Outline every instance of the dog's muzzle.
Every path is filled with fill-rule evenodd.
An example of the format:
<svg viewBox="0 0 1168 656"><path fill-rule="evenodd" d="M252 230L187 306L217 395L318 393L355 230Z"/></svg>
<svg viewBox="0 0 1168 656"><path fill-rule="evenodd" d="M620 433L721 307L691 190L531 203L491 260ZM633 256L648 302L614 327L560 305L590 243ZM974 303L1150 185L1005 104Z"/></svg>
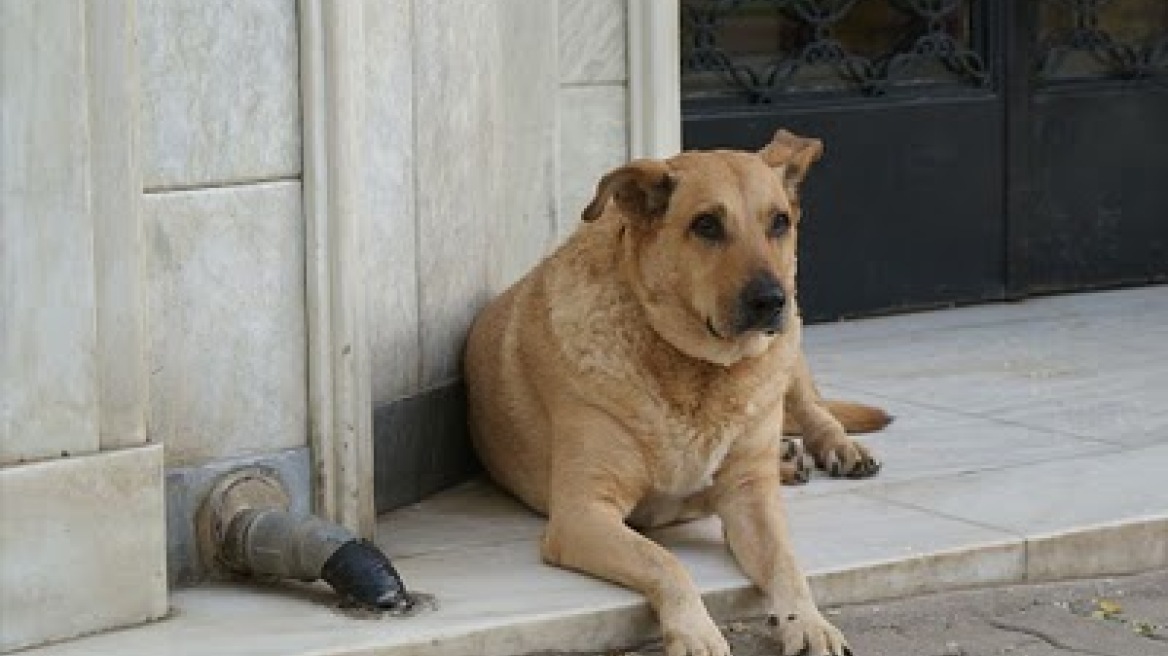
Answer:
<svg viewBox="0 0 1168 656"><path fill-rule="evenodd" d="M739 333L758 331L770 334L778 332L782 329L784 311L787 301L787 296L776 278L769 273L760 273L753 277L742 290L739 301L737 329Z"/></svg>

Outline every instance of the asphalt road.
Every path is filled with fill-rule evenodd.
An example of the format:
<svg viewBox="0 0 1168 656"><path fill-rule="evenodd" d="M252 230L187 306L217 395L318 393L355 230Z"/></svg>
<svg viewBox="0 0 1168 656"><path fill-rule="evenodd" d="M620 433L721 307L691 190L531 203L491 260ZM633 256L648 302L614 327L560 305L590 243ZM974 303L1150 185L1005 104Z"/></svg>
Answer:
<svg viewBox="0 0 1168 656"><path fill-rule="evenodd" d="M845 632L857 656L1168 656L1168 569L1136 576L1096 579L1066 583L1021 585L927 595L902 600L827 609L828 616ZM761 619L755 618L723 624L735 656L767 656L777 653ZM590 656L661 656L660 645L651 643L633 650L598 652Z"/></svg>

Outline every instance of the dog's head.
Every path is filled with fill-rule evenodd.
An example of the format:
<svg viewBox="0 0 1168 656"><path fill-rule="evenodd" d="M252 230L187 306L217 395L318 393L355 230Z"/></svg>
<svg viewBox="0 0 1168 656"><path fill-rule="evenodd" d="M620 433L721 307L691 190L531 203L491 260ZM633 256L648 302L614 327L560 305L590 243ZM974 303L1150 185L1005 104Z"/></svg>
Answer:
<svg viewBox="0 0 1168 656"><path fill-rule="evenodd" d="M818 159L823 150L821 142L780 130L761 152L715 151L686 152L666 160L637 160L606 174L598 185L596 196L582 214L585 221L597 220L612 203L611 218L622 221L623 267L655 330L686 355L725 365L761 354L795 322L796 238L800 215L798 190L811 164Z"/></svg>

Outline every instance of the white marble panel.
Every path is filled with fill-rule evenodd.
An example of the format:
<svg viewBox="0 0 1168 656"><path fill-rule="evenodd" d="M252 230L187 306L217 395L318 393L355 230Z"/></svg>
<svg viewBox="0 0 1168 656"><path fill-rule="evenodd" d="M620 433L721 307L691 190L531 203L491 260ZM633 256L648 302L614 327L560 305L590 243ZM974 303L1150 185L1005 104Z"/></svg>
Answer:
<svg viewBox="0 0 1168 656"><path fill-rule="evenodd" d="M628 77L627 33L628 0L559 0L559 28L560 80L565 83L577 84L624 82Z"/></svg>
<svg viewBox="0 0 1168 656"><path fill-rule="evenodd" d="M560 199L558 217L558 228L561 239L576 229L581 212L592 198L601 175L628 161L628 123L627 90L623 84L612 85L562 88L559 92L561 120L559 143L559 175Z"/></svg>
<svg viewBox="0 0 1168 656"><path fill-rule="evenodd" d="M281 182L260 185L146 195L142 204L148 244L147 283L151 338L149 345L151 436L166 443L168 465L191 464L222 457L301 446L306 442L306 390L304 278L304 233L299 182Z"/></svg>
<svg viewBox="0 0 1168 656"><path fill-rule="evenodd" d="M0 341L0 465L18 461L94 451L99 447L96 360L94 245L89 200L90 154L85 46L85 3L78 0L47 0L43 2L0 2Z"/></svg>
<svg viewBox="0 0 1168 656"><path fill-rule="evenodd" d="M497 123L505 119L499 112L500 55L497 4L470 0L450 0L442 2L419 2L414 4L415 81L414 88L418 245L422 373L419 383L424 389L456 378L460 371L459 358L469 323L490 295L486 282L489 266L488 235L492 225L499 220L500 188L507 176L496 168Z"/></svg>
<svg viewBox="0 0 1168 656"><path fill-rule="evenodd" d="M499 173L500 196L496 216L489 217L488 246L490 252L488 275L489 290L493 294L500 292L523 275L546 254L555 237L557 121L557 82L556 3L539 0L502 0L498 3L500 42L500 64L496 74L499 86L499 118L496 128L499 132L493 169Z"/></svg>
<svg viewBox="0 0 1168 656"><path fill-rule="evenodd" d="M147 188L171 188L295 176L300 172L300 108L297 13L295 0L141 0L138 4L139 49L141 65L141 139L144 182Z"/></svg>
<svg viewBox="0 0 1168 656"><path fill-rule="evenodd" d="M155 445L3 468L0 472L0 652L160 618L167 612L162 447Z"/></svg>
<svg viewBox="0 0 1168 656"><path fill-rule="evenodd" d="M413 81L412 1L392 2L365 0L364 15L365 43L366 140L364 154L367 163L365 185L368 208L368 240L365 245L368 337L372 376L372 397L375 408L418 391L419 355L417 232L415 208Z"/></svg>
<svg viewBox="0 0 1168 656"><path fill-rule="evenodd" d="M941 479L876 486L864 489L864 494L905 504L959 519L1005 530L1028 537L1042 537L1083 527L1162 516L1168 512L1168 487L1163 485L1163 477L1168 468L1168 444L1099 455L1077 457Z"/></svg>
<svg viewBox="0 0 1168 656"><path fill-rule="evenodd" d="M94 225L97 302L97 339L101 447L107 449L140 445L146 442L146 384L142 236L139 208L142 186L138 149L139 110L134 0L113 0L89 4L87 52L90 77L91 138L93 157L91 205Z"/></svg>

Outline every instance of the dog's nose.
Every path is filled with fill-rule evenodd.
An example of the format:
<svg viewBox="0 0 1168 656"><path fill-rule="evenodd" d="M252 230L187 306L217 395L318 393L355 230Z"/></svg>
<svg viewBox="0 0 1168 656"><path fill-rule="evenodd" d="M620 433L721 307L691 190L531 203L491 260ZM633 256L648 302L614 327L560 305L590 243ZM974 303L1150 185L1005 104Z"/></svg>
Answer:
<svg viewBox="0 0 1168 656"><path fill-rule="evenodd" d="M767 332L777 331L781 326L783 310L786 304L787 298L777 279L769 273L757 275L748 282L740 295L740 331L761 330Z"/></svg>

